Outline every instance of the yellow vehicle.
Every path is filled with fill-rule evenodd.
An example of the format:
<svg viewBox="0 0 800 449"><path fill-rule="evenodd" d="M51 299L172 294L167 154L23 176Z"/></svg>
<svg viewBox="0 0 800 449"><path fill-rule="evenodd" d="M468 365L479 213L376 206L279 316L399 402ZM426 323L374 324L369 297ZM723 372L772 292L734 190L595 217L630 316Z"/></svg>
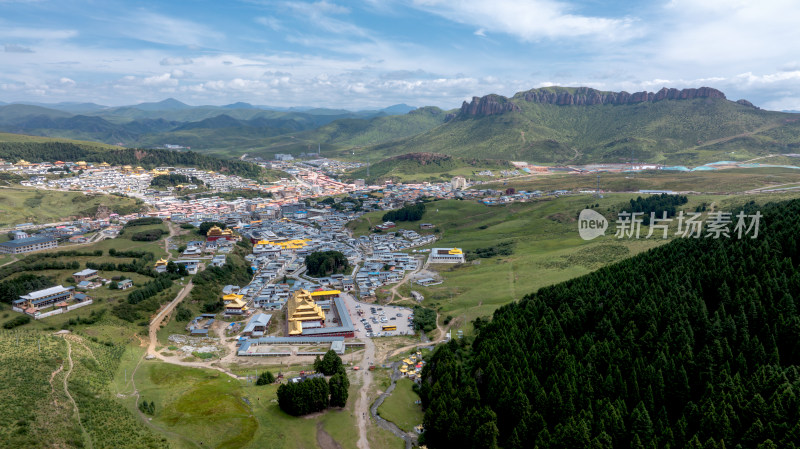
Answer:
<svg viewBox="0 0 800 449"><path fill-rule="evenodd" d="M395 331L397 330L397 326L395 325L383 325L382 327L382 331Z"/></svg>

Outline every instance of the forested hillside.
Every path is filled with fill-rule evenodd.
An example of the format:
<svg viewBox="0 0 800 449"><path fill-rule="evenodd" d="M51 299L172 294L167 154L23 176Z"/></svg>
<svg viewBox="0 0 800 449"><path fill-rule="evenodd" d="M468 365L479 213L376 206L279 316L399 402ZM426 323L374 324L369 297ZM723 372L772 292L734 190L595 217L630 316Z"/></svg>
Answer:
<svg viewBox="0 0 800 449"><path fill-rule="evenodd" d="M758 239L686 239L677 241L571 281L542 289L496 311L489 324L476 323L478 334L474 341L453 341L437 349L424 369L421 396L426 409L424 443L431 448L467 447L546 448L797 448L800 442L800 306L795 298L800 290L800 249L796 240L800 232L800 201L765 205Z"/></svg>
<svg viewBox="0 0 800 449"><path fill-rule="evenodd" d="M130 148L110 149L97 148L68 142L0 142L0 158L15 162L20 159L24 159L30 162L55 161L59 160L68 161L106 162L114 165L126 165L141 166L148 168L159 166L188 166L200 169L216 171L228 174L234 174L254 179L263 178L269 174L261 167L255 164L238 160L225 160L189 151L180 152L168 150L154 149L134 149Z"/></svg>

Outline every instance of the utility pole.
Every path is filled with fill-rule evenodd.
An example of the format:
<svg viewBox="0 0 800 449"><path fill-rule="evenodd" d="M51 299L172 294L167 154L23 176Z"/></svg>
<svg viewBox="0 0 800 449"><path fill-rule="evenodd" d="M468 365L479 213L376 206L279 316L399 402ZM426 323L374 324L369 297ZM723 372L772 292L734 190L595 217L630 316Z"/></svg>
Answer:
<svg viewBox="0 0 800 449"><path fill-rule="evenodd" d="M597 185L595 197L598 198L600 198L600 174L598 171L597 176Z"/></svg>

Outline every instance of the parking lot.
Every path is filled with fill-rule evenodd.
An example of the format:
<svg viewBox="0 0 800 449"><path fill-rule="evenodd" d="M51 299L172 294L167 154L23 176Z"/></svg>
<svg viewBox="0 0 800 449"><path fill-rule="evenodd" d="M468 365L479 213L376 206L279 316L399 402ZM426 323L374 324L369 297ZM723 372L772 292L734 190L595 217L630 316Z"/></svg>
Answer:
<svg viewBox="0 0 800 449"><path fill-rule="evenodd" d="M414 331L409 317L413 317L413 313L411 309L404 307L363 303L356 301L350 294L342 294L341 296L345 301L346 306L349 312L355 328L357 338L370 337L396 336L401 335L413 335ZM395 326L397 330L384 330L388 326Z"/></svg>

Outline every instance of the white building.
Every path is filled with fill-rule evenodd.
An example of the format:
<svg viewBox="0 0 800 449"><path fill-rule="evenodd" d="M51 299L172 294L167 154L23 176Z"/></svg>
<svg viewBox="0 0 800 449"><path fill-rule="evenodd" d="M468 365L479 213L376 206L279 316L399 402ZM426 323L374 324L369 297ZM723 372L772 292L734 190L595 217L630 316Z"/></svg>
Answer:
<svg viewBox="0 0 800 449"><path fill-rule="evenodd" d="M460 248L433 248L429 256L428 263L465 263L465 258L463 252Z"/></svg>

